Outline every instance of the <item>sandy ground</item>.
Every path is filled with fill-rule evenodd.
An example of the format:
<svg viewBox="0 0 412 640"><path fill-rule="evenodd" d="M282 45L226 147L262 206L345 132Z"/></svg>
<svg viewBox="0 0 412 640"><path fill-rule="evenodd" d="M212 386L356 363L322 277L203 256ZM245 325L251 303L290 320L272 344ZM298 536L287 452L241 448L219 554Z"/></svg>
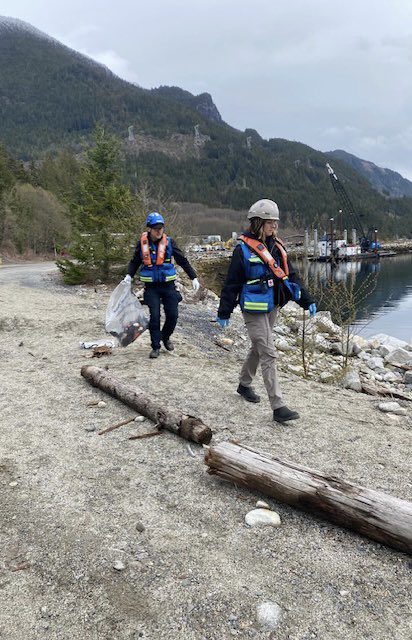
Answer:
<svg viewBox="0 0 412 640"><path fill-rule="evenodd" d="M150 421L129 424L100 437L96 431L134 415L132 410L90 386L79 374L85 362L108 367L111 373L185 412L202 418L214 430L214 443L233 438L263 451L405 499L411 499L411 415L394 420L377 410L376 401L364 395L283 375L282 382L288 404L301 413L301 420L282 427L273 423L260 375L255 386L264 399L258 406L246 403L235 393L241 354L225 351L213 344L218 331L206 309L183 306L173 354L163 351L158 361L149 361L147 333L130 346L98 360L84 358L89 352L79 348L79 342L104 337L104 315L109 292L56 286L54 278L44 277L41 283L19 284L0 276L0 487L0 638L7 640L109 640L166 639L209 640L231 638L411 640L411 558L269 499L282 521L281 528L248 528L243 517L264 496L235 487L207 474L201 447L193 444L194 458L183 440L169 433L151 439L129 440L130 435L154 430ZM259 628L255 608L267 600L278 604L283 614L274 632ZM106 407L88 406L93 400L104 400Z"/></svg>

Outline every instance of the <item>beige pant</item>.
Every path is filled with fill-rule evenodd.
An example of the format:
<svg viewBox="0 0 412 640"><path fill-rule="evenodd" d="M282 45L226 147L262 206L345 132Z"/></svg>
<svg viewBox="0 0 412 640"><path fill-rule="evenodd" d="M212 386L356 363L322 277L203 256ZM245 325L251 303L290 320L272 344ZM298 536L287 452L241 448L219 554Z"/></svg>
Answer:
<svg viewBox="0 0 412 640"><path fill-rule="evenodd" d="M240 384L246 387L250 386L256 374L259 363L261 367L264 382L272 409L277 409L285 405L280 388L276 366L276 354L273 337L273 328L277 315L278 308L276 308L269 313L253 313L243 312L243 316L247 328L248 334L252 344L246 359L242 367L239 380Z"/></svg>

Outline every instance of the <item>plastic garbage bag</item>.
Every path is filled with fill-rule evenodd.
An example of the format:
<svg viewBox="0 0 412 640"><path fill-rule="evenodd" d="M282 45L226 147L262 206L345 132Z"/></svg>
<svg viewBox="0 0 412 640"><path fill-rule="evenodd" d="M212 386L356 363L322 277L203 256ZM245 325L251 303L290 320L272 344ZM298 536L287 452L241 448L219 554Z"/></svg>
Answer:
<svg viewBox="0 0 412 640"><path fill-rule="evenodd" d="M142 305L131 289L131 284L122 281L114 290L111 295L107 306L105 327L106 331L117 338L121 346L126 347L139 337L148 327L149 321L145 315Z"/></svg>

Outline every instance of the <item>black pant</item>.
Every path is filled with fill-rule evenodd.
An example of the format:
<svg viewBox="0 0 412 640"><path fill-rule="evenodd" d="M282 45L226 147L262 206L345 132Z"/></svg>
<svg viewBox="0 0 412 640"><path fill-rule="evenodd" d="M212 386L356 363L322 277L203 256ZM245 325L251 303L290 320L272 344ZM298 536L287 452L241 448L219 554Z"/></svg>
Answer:
<svg viewBox="0 0 412 640"><path fill-rule="evenodd" d="M182 299L181 295L175 288L174 284L159 284L145 287L143 303L149 307L150 313L149 329L151 337L151 343L152 349L159 349L161 340L164 342L170 338L176 326L178 317L178 304ZM165 315L165 323L160 331L160 306L162 302Z"/></svg>

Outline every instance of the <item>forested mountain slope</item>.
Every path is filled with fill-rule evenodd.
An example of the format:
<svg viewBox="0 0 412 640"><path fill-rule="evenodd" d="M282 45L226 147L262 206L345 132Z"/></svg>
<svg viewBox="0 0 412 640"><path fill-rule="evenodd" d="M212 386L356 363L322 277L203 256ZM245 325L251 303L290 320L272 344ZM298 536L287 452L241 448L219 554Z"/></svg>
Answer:
<svg viewBox="0 0 412 640"><path fill-rule="evenodd" d="M124 176L136 189L146 182L175 200L244 209L260 197L272 197L278 201L285 221L299 228L312 225L325 226L341 207L331 186L325 166L329 157L303 144L276 138L264 141L253 128L241 132L224 123L209 93L195 96L177 87L163 87L147 90L120 79L103 66L63 45L27 24L0 17L0 141L14 157L26 160L39 160L64 148L78 155L89 144L92 132L99 121L123 141ZM359 172L336 158L333 165L366 226L378 227L382 235L390 235L396 227L412 235L412 198L391 199L379 194Z"/></svg>

